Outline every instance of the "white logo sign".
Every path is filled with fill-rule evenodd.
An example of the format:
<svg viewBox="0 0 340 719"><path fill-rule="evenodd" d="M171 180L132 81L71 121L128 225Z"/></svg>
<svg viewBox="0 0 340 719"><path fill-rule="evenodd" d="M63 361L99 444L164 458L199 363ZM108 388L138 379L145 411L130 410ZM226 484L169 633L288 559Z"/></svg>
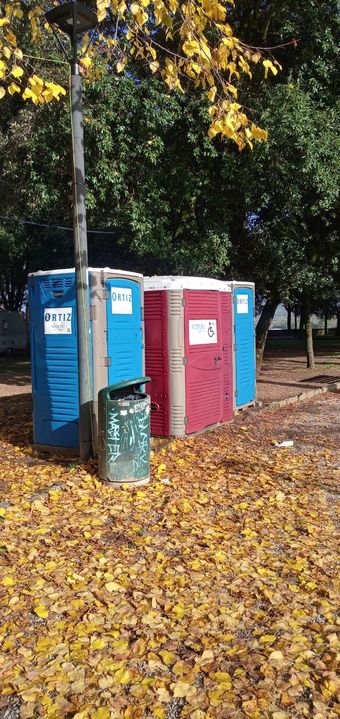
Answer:
<svg viewBox="0 0 340 719"><path fill-rule="evenodd" d="M112 314L132 314L132 290L128 288L112 287L111 290L111 298Z"/></svg>
<svg viewBox="0 0 340 719"><path fill-rule="evenodd" d="M237 314L247 314L248 312L248 295L244 294L240 295L239 293L237 296Z"/></svg>
<svg viewBox="0 0 340 719"><path fill-rule="evenodd" d="M62 308L46 308L44 311L44 334L72 334L72 307L64 307Z"/></svg>
<svg viewBox="0 0 340 719"><path fill-rule="evenodd" d="M215 319L211 320L189 320L189 345L211 344L215 344L217 341L217 323Z"/></svg>

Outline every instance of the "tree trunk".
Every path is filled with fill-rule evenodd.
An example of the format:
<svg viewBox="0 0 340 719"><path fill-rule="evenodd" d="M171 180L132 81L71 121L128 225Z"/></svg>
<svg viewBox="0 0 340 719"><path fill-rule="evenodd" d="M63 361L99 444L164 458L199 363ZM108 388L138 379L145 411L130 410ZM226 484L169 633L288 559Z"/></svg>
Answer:
<svg viewBox="0 0 340 719"><path fill-rule="evenodd" d="M274 299L272 300L268 300L262 310L261 315L256 328L256 361L257 375L260 372L267 338L267 335L276 310L279 303L279 299Z"/></svg>
<svg viewBox="0 0 340 719"><path fill-rule="evenodd" d="M305 332L305 344L307 363L307 368L315 369L314 353L313 340L312 325L311 318L311 304L310 299L308 295L306 295L302 304L302 314L304 318Z"/></svg>
<svg viewBox="0 0 340 719"><path fill-rule="evenodd" d="M340 336L340 310L338 310L337 313L337 325L335 333L336 336Z"/></svg>
<svg viewBox="0 0 340 719"><path fill-rule="evenodd" d="M328 319L327 315L325 315L324 320L324 335L327 336L328 332Z"/></svg>
<svg viewBox="0 0 340 719"><path fill-rule="evenodd" d="M300 314L299 333L300 338L302 338L305 336L306 320L306 313L305 308L303 303L302 302Z"/></svg>
<svg viewBox="0 0 340 719"><path fill-rule="evenodd" d="M296 307L295 306L294 313L294 334L295 338L297 336L298 328L298 311Z"/></svg>
<svg viewBox="0 0 340 719"><path fill-rule="evenodd" d="M290 308L288 308L287 311L287 330L290 335L291 333L291 317L292 313Z"/></svg>
<svg viewBox="0 0 340 719"><path fill-rule="evenodd" d="M305 331L306 349L307 363L307 367L312 369L316 368L315 367L313 339L311 317L309 313L306 318Z"/></svg>

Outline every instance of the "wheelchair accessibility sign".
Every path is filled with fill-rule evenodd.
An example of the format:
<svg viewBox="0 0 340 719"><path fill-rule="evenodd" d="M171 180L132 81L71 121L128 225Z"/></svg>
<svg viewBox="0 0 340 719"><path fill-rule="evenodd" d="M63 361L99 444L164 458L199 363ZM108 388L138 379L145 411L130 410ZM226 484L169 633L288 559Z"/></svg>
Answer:
<svg viewBox="0 0 340 719"><path fill-rule="evenodd" d="M72 334L72 307L65 307L63 308L46 308L44 311L44 335L53 334Z"/></svg>
<svg viewBox="0 0 340 719"><path fill-rule="evenodd" d="M189 345L211 344L215 344L217 341L217 322L214 318L214 320L189 320Z"/></svg>

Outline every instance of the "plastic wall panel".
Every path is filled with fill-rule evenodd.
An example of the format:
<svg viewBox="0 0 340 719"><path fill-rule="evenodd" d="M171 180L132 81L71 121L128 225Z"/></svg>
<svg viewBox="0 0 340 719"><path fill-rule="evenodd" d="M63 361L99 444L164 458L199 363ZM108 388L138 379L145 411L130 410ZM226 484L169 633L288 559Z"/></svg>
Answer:
<svg viewBox="0 0 340 719"><path fill-rule="evenodd" d="M223 365L222 369L223 373L223 393L222 416L221 418L222 422L233 420L233 329L232 306L232 293L221 293L222 325L222 347Z"/></svg>
<svg viewBox="0 0 340 719"><path fill-rule="evenodd" d="M184 293L182 289L167 290L168 314L169 342L170 370L169 377L170 411L170 434L173 436L182 436L186 434L185 411L185 352L184 329L184 312L183 299Z"/></svg>
<svg viewBox="0 0 340 719"><path fill-rule="evenodd" d="M254 310L254 287L253 283L247 283L235 282L233 285L233 312L234 334L234 375L235 397L234 406L237 409L254 404L256 397L256 364L255 341Z"/></svg>
<svg viewBox="0 0 340 719"><path fill-rule="evenodd" d="M188 290L184 292L185 304L185 350L187 359L186 368L186 414L187 418L186 429L187 433L197 432L207 427L220 423L222 419L223 393L223 355L222 350L223 342L222 319L221 292L216 291L204 291ZM202 334L202 342L198 344L193 344L190 337L190 322L196 322L198 327L202 324L207 327L210 322L214 333L210 338L207 332Z"/></svg>
<svg viewBox="0 0 340 719"><path fill-rule="evenodd" d="M151 396L151 434L155 436L169 436L169 362L168 339L168 318L167 295L165 291L145 292L144 301L146 376L151 377L151 381L147 387L147 391Z"/></svg>
<svg viewBox="0 0 340 719"><path fill-rule="evenodd" d="M144 338L143 303L143 277L132 273L107 268L91 270L89 279L91 294L91 304L94 363L93 431L96 449L97 443L98 405L98 394L100 390L112 382L122 381L130 371L144 377L145 371ZM125 337L125 343L120 341L119 326L122 320L124 325L124 315L121 315L120 322L108 332L108 317L110 309L111 294L108 282L115 286L122 281L132 282L133 293L138 305L135 327L135 345L131 347L131 326L130 330L130 343L129 337ZM126 348L126 339L130 346Z"/></svg>
<svg viewBox="0 0 340 719"><path fill-rule="evenodd" d="M29 292L30 316L32 372L33 413L34 443L44 446L77 450L79 445L79 408L77 330L75 280L71 274L54 274L29 277ZM55 314L56 320L52 320Z"/></svg>

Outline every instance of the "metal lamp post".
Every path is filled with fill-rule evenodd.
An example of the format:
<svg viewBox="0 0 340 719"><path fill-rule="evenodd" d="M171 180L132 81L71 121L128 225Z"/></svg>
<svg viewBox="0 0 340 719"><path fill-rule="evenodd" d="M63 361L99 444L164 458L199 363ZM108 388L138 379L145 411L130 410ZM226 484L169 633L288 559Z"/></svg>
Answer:
<svg viewBox="0 0 340 719"><path fill-rule="evenodd" d="M79 34L94 28L97 23L97 17L95 11L88 5L77 0L72 0L48 11L45 15L48 22L51 26L56 26L70 37L72 53L70 60L71 72L72 139L73 159L73 199L74 245L77 313L78 341L79 406L79 426L80 458L84 461L90 457L92 449L91 414L91 403L90 336L89 305L87 230L86 219L84 147L82 105L82 81L79 69L77 46L77 38Z"/></svg>

